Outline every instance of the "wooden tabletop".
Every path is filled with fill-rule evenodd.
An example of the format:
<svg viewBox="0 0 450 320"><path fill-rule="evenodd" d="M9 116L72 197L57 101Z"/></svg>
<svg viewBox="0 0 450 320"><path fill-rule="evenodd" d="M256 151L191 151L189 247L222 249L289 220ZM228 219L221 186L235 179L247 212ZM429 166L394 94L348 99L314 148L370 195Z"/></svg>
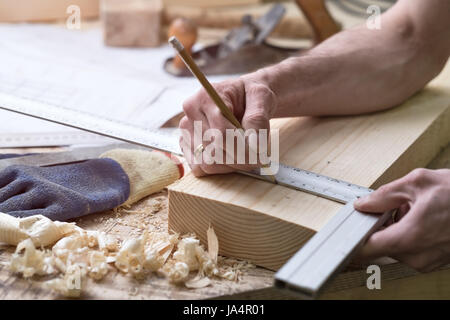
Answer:
<svg viewBox="0 0 450 320"><path fill-rule="evenodd" d="M89 281L83 294L82 298L89 299L201 299L224 298L287 298L288 296L272 289L273 272L259 267L254 267L242 272L238 281L218 280L213 280L212 285L201 289L189 289L171 284L164 278L155 274L143 280L139 281L130 276L124 275L114 270L109 273L106 278L99 282ZM401 274L397 264L387 264L382 268L385 288L391 286L392 290L382 290L378 293L369 291L365 286L365 280L367 276L364 269L352 268L343 273L332 283L323 297L328 298L386 298L421 297L420 293L424 294L423 298L450 298L450 269L439 270L425 275L420 275L412 270L406 273L402 268ZM84 228L92 230L100 230L114 235L123 240L131 235L136 236L142 233L145 228L156 231L167 230L167 191L146 198L129 209L122 209L91 215L75 220L78 225ZM1 262L7 262L14 248L4 246L0 248L0 299L57 299L62 297L50 291L42 288L42 283L45 279L25 280L9 272L7 268ZM450 168L450 145L428 166L432 168ZM0 149L0 153L30 151L27 149ZM146 225L142 225L142 220L147 221ZM45 151L43 149L32 151Z"/></svg>

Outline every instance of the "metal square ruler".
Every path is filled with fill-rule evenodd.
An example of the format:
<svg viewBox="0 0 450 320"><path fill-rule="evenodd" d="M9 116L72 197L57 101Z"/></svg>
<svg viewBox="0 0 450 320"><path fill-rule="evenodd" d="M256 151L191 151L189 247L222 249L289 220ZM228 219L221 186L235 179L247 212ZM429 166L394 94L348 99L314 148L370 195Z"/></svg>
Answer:
<svg viewBox="0 0 450 320"><path fill-rule="evenodd" d="M307 298L315 298L323 289L328 281L344 267L370 234L386 222L390 215L390 211L380 215L370 215L356 211L353 207L353 202L356 198L369 194L372 190L343 181L285 165L280 164L278 172L275 176L275 183L345 204L343 208L292 257L275 275L275 287L299 294ZM68 126L133 144L169 152L178 155L182 154L178 141L178 136L173 131L155 130L150 130L122 122L99 117L90 114L19 98L0 93L0 109L6 110ZM33 163L46 165L63 163L69 159L83 159L79 155L83 150L78 150L78 157L75 150L69 157L66 153L54 153L47 155L39 155L42 159ZM271 179L256 172L239 172L246 175L274 183ZM90 149L88 156L95 156L95 149Z"/></svg>

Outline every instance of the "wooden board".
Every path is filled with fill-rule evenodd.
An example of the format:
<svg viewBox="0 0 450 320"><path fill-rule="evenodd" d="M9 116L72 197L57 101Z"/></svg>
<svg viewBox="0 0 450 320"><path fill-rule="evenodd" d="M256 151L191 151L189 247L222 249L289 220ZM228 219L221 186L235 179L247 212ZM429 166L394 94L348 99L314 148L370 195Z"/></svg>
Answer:
<svg viewBox="0 0 450 320"><path fill-rule="evenodd" d="M67 8L72 5L76 5L80 7L81 19L98 17L99 11L99 0L0 0L0 22L26 22L47 21L59 19L64 19L68 18L70 14L67 13Z"/></svg>
<svg viewBox="0 0 450 320"><path fill-rule="evenodd" d="M450 91L448 79L450 64L441 79L397 108L384 112L368 115L345 117L282 119L272 121L272 128L280 128L280 155L282 163L319 173L367 187L375 188L404 175L414 168L427 165L450 140ZM213 226L221 242L221 254L247 259L261 266L275 270L285 263L300 247L336 213L341 206L334 202L294 190L235 174L231 175L199 178L189 175L169 188L169 228L179 232L195 232L205 241L204 234L209 225Z"/></svg>

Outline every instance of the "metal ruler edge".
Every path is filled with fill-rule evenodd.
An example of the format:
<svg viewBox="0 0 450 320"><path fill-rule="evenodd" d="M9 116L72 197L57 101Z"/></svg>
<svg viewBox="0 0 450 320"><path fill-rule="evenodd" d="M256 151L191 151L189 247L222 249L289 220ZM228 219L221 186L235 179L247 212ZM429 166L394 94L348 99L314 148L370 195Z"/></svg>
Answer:
<svg viewBox="0 0 450 320"><path fill-rule="evenodd" d="M304 298L311 299L317 298L331 280L348 264L350 259L357 250L371 234L384 224L391 216L391 212L387 212L380 215L373 215L361 213L353 208L353 201L350 201L334 215L326 225L318 232L293 256L276 272L274 284L276 288L292 292Z"/></svg>
<svg viewBox="0 0 450 320"><path fill-rule="evenodd" d="M58 132L52 131L47 132L31 132L5 133L0 133L0 148L13 148L36 147L51 147L56 146L79 145L83 145L105 143L114 143L114 141L106 137L82 131L62 131Z"/></svg>

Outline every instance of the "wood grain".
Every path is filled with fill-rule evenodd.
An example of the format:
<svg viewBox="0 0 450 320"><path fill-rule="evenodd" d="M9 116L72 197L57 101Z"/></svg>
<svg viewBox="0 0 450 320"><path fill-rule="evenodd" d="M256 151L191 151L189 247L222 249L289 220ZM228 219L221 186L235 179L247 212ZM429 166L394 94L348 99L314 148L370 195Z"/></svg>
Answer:
<svg viewBox="0 0 450 320"><path fill-rule="evenodd" d="M257 267L246 272L242 276L240 282L220 281L214 281L212 286L204 289L189 290L185 288L169 284L165 279L155 276L140 282L116 272L110 274L101 282L89 282L85 294L82 298L87 299L235 299L292 299L299 298L287 294L273 288L273 272L262 268ZM390 298L404 299L409 298L421 298L450 299L450 287L445 283L450 275L450 267L427 274L422 275L400 264L389 261L384 263L380 262L382 273L382 291L369 291L364 284L368 277L363 266L356 266L343 272L327 287L322 299L332 299L371 298L375 299ZM41 281L28 281L11 274L1 263L9 260L12 248L0 248L0 299L57 299L62 298L49 290L43 289ZM126 237L136 232L133 221L144 217L139 217L140 213L128 214L121 218L127 222L119 221L110 211L77 219L77 223L85 228L95 230L103 230L116 235L120 238ZM167 226L167 194L163 193L152 196L135 205L131 210L137 210L149 208L149 203L153 198L165 198L163 209L146 221L158 230L165 230ZM450 168L450 144L432 162L428 168ZM102 218L106 219L111 217L114 219L114 224L107 224ZM160 223L155 223L151 220L160 220Z"/></svg>
<svg viewBox="0 0 450 320"><path fill-rule="evenodd" d="M280 158L283 163L368 187L376 187L400 177L416 167L426 166L450 141L450 89L443 87L441 81L419 93L400 106L391 110L368 115L345 117L278 119L271 122L272 128L280 128ZM196 178L190 174L169 188L169 228L179 232L195 232L201 236L205 234L208 224L213 226L221 242L221 254L250 260L258 265L275 270L279 267L337 212L341 205L312 195L235 174L231 175ZM450 72L448 67L445 72Z"/></svg>

